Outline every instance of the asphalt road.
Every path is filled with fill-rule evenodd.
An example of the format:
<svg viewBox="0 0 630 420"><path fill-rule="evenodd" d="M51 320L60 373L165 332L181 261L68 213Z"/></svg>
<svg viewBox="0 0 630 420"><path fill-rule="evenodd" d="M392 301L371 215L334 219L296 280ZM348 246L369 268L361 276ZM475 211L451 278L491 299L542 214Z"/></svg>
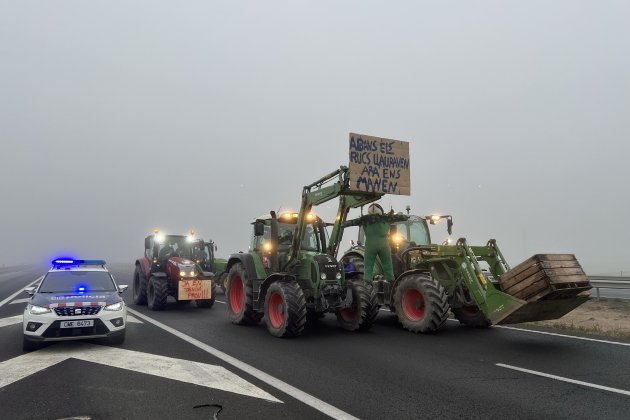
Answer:
<svg viewBox="0 0 630 420"><path fill-rule="evenodd" d="M369 419L394 418L627 418L630 405L630 342L549 334L516 328L494 327L483 331L461 327L457 321L448 321L446 328L436 335L413 335L398 326L394 315L382 310L371 332L349 333L339 328L333 315L308 326L303 336L297 339L277 339L268 334L263 324L251 327L234 326L228 322L222 292L211 310L171 301L164 312L155 312L131 304L131 290L124 293L135 322L129 322L126 342L117 348L82 342L55 344L29 354L30 359L14 359L21 356L21 324L0 326L0 368L9 364L35 373L0 388L1 418L64 418L82 416L93 418L211 418L217 407L192 407L213 404L222 405L218 419L314 418L353 417ZM11 303L27 296L23 294L6 299L44 273L41 268L0 269L0 321L20 315L25 303ZM202 376L192 362L221 369L214 377L226 377L210 387L181 380L181 375ZM142 360L154 358L157 367L161 358L176 358L173 369L151 374L136 371ZM132 265L110 267L119 284L131 284ZM43 363L53 357L66 359L49 366ZM235 384L243 384L244 391L224 390ZM67 356L89 351L94 356Z"/></svg>

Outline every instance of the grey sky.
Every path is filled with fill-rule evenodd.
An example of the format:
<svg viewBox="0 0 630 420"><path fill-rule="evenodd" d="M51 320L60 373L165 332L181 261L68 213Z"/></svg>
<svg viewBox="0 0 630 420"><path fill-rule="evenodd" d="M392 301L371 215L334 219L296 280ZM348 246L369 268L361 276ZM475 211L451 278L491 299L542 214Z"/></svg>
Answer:
<svg viewBox="0 0 630 420"><path fill-rule="evenodd" d="M630 3L623 1L436 1L432 2L302 1L271 2L205 1L0 1L0 264L46 262L59 253L129 262L141 254L144 238L155 226L176 234L192 228L218 242L220 255L247 249L251 218L273 209L298 207L301 187L346 162L349 131L411 141L412 197L386 197L385 204L400 211L409 202L417 213L444 212L455 216L455 237L464 236L477 244L496 237L512 265L538 252L574 252L590 274L630 272L628 163L630 154ZM445 239L445 226L434 231L436 242ZM334 211L325 207L319 213L329 217Z"/></svg>

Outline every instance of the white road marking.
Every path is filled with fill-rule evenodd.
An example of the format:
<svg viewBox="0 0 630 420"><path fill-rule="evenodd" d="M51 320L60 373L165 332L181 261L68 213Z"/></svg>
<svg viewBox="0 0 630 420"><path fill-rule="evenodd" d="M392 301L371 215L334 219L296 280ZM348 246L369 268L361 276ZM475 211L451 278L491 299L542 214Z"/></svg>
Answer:
<svg viewBox="0 0 630 420"><path fill-rule="evenodd" d="M609 387L591 383L572 379L537 371L532 370L509 365L500 363L497 363L496 366L514 370L530 374L548 378L574 384L593 388L611 392L630 396L630 391Z"/></svg>
<svg viewBox="0 0 630 420"><path fill-rule="evenodd" d="M22 299L18 299L14 300L9 304L14 304L25 303L29 301L30 301L31 298L24 298Z"/></svg>
<svg viewBox="0 0 630 420"><path fill-rule="evenodd" d="M143 324L143 322L135 317L130 315L127 315L127 323L136 323Z"/></svg>
<svg viewBox="0 0 630 420"><path fill-rule="evenodd" d="M170 333L204 351L220 359L238 369L277 389L326 415L336 419L355 420L359 419L307 393L272 376L223 352L204 343L179 331L141 313L132 309L127 309L136 316Z"/></svg>
<svg viewBox="0 0 630 420"><path fill-rule="evenodd" d="M35 280L27 285L27 286L23 287L19 290L7 298L1 301L0 302L0 307L4 306L7 302L11 301L17 296L22 293L24 293L23 290L26 287L32 286L34 284L40 280L44 276L41 276Z"/></svg>
<svg viewBox="0 0 630 420"><path fill-rule="evenodd" d="M222 304L226 304L227 303L219 300L216 300L214 301Z"/></svg>
<svg viewBox="0 0 630 420"><path fill-rule="evenodd" d="M23 355L0 363L0 388L1 388L68 359L76 359L170 379L271 401L282 403L280 400L229 371L224 367L124 349L81 343L62 343L34 352Z"/></svg>
<svg viewBox="0 0 630 420"><path fill-rule="evenodd" d="M19 324L23 322L23 315L20 315L16 316L5 318L0 319L0 327L8 326L10 325Z"/></svg>
<svg viewBox="0 0 630 420"><path fill-rule="evenodd" d="M531 333L546 335L561 337L594 342L617 345L630 347L630 343L619 342L606 340L598 339L576 336L562 334L543 331L539 331L521 328L498 325L494 325L495 328L500 328Z"/></svg>
<svg viewBox="0 0 630 420"><path fill-rule="evenodd" d="M553 336L587 341L600 343L607 344L626 346L630 347L630 343L621 342L606 340L585 337L569 335L543 331L533 330L524 328L512 327L504 325L493 325L492 328L499 328L518 331L537 334ZM447 321L456 322L460 323L455 319L447 319Z"/></svg>

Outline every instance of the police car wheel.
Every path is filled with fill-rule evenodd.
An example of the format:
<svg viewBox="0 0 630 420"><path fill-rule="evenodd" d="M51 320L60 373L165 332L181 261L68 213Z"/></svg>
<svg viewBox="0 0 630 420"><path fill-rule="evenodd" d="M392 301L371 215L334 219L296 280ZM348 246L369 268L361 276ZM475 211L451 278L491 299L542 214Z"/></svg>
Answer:
<svg viewBox="0 0 630 420"><path fill-rule="evenodd" d="M40 348L41 344L37 342L34 342L29 340L25 337L23 337L23 351L27 352L34 351Z"/></svg>

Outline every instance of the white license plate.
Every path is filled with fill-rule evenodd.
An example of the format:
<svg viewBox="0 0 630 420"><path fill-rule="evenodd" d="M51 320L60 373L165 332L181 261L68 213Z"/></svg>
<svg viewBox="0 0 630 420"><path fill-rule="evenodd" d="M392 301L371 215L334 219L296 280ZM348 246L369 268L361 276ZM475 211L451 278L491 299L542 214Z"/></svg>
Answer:
<svg viewBox="0 0 630 420"><path fill-rule="evenodd" d="M73 321L61 321L61 328L76 328L89 327L93 327L94 325L94 320L77 320Z"/></svg>

